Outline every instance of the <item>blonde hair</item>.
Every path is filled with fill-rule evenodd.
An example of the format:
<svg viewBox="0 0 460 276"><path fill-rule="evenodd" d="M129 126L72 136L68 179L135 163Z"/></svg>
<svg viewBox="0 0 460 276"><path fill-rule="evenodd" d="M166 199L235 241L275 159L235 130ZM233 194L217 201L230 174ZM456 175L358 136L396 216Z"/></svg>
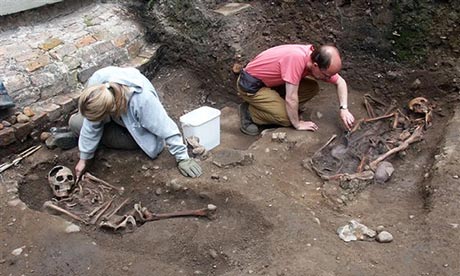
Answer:
<svg viewBox="0 0 460 276"><path fill-rule="evenodd" d="M102 121L107 115L111 114L118 117L127 111L127 100L126 96L127 90L127 86L112 82L103 84L90 86L85 89L80 96L79 101L79 110L82 115L90 121Z"/></svg>

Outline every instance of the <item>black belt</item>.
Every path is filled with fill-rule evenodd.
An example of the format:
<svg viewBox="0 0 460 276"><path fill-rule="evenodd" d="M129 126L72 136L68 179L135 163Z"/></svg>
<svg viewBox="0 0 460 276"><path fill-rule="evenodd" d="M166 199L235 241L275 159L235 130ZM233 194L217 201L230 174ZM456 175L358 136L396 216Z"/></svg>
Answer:
<svg viewBox="0 0 460 276"><path fill-rule="evenodd" d="M241 89L248 93L254 94L263 87L266 85L259 79L250 75L250 74L243 70L240 73L240 75L238 85L239 85Z"/></svg>

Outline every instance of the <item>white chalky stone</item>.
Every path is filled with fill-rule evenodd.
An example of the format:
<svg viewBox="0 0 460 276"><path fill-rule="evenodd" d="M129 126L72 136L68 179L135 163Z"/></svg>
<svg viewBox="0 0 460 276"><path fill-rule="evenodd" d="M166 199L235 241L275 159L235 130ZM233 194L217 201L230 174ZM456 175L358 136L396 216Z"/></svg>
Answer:
<svg viewBox="0 0 460 276"><path fill-rule="evenodd" d="M72 224L68 226L65 230L66 233L71 233L78 232L80 231L80 227L78 225Z"/></svg>
<svg viewBox="0 0 460 276"><path fill-rule="evenodd" d="M23 250L22 246L21 248L14 249L11 253L11 254L15 256L19 256L23 251Z"/></svg>

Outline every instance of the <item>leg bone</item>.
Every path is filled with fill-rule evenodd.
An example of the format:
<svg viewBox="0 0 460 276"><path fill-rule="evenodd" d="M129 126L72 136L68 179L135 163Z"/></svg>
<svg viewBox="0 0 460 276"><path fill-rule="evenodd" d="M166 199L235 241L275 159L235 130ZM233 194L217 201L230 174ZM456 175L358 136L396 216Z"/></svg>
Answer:
<svg viewBox="0 0 460 276"><path fill-rule="evenodd" d="M184 210L175 212L159 214L149 212L146 208L144 211L145 221L152 221L171 218L176 217L192 216L201 217L207 217L210 219L212 219L214 215L217 208L216 206L212 204L207 204L209 205L205 208L194 210Z"/></svg>
<svg viewBox="0 0 460 276"><path fill-rule="evenodd" d="M54 204L50 201L46 201L43 206L46 208L52 209L68 216L72 218L85 224L87 224L87 222L83 219L76 215Z"/></svg>

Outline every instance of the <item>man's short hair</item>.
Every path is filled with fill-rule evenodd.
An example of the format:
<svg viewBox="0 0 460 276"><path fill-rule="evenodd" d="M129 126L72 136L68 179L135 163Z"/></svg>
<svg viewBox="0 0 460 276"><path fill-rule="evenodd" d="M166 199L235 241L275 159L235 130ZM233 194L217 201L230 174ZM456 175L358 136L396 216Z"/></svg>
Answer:
<svg viewBox="0 0 460 276"><path fill-rule="evenodd" d="M327 51L327 47L321 46L319 49L315 48L310 57L313 62L317 63L320 70L327 70L329 67L331 63L331 52Z"/></svg>

